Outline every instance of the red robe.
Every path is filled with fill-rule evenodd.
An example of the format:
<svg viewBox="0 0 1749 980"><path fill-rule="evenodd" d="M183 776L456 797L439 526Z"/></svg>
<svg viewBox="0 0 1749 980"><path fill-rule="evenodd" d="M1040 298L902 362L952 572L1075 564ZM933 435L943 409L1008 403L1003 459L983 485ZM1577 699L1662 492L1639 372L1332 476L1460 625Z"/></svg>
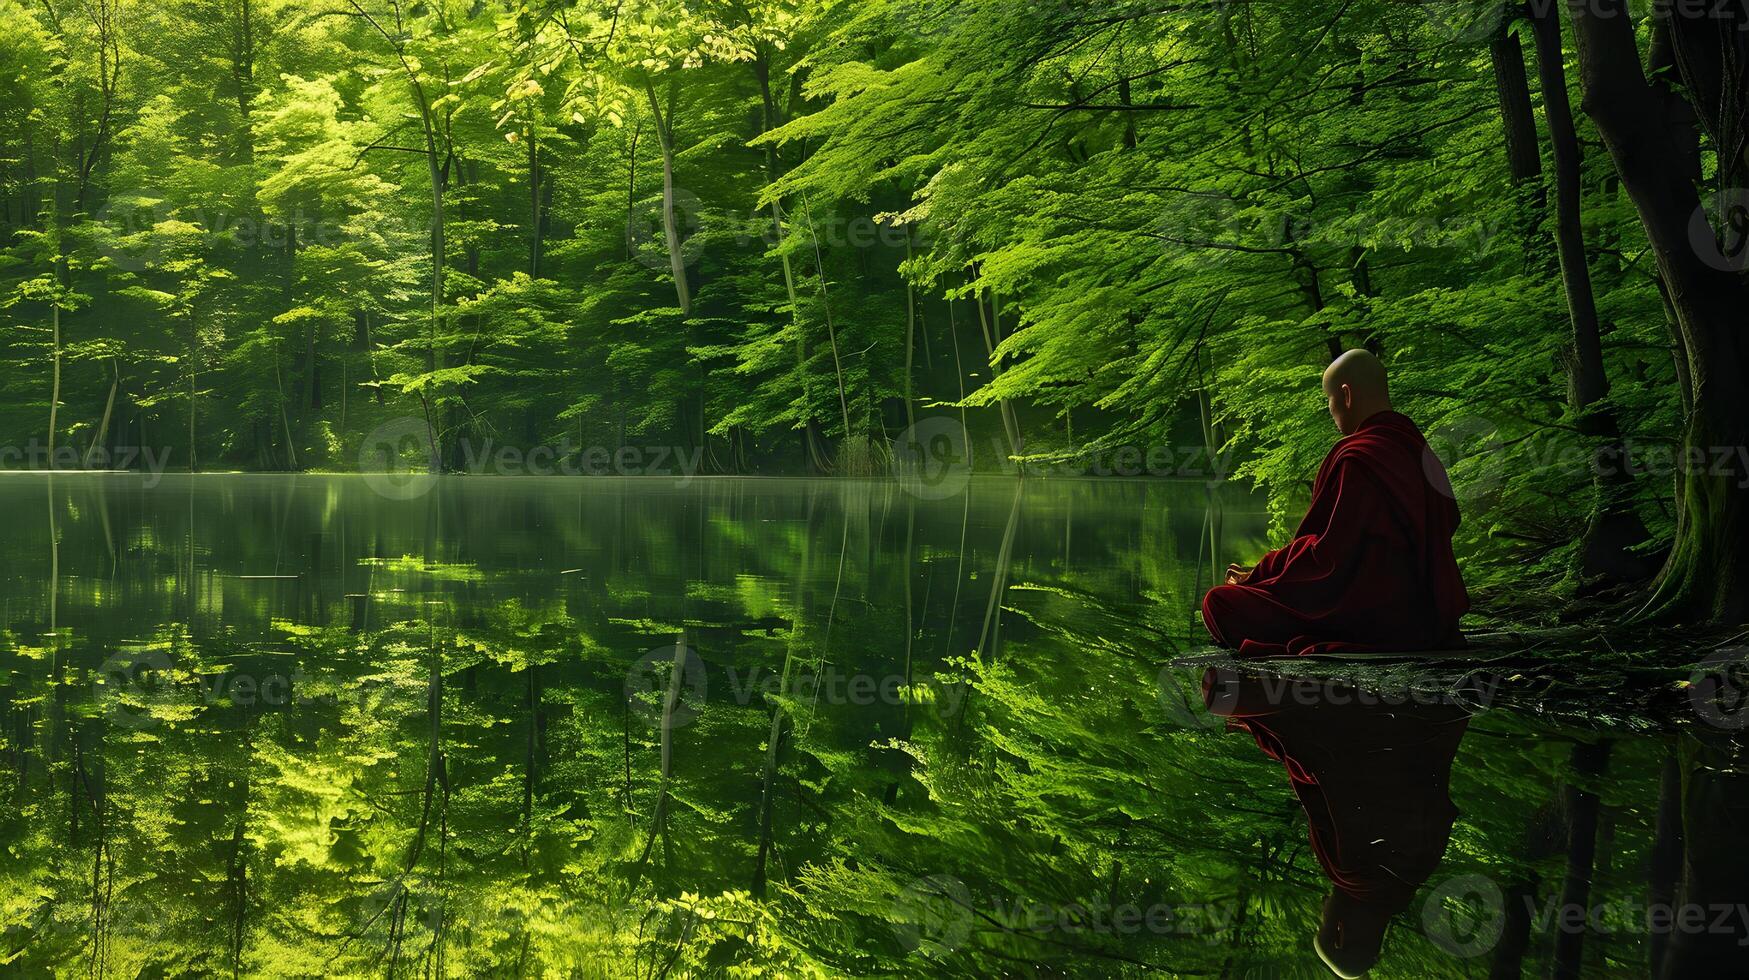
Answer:
<svg viewBox="0 0 1749 980"><path fill-rule="evenodd" d="M1460 517L1446 472L1411 419L1389 410L1367 418L1354 433L1338 441L1324 461L1314 484L1312 503L1289 545L1266 554L1244 584L1216 586L1203 598L1203 620L1216 642L1246 655L1279 656L1313 653L1448 649L1464 645L1457 621L1470 605L1450 544Z"/></svg>

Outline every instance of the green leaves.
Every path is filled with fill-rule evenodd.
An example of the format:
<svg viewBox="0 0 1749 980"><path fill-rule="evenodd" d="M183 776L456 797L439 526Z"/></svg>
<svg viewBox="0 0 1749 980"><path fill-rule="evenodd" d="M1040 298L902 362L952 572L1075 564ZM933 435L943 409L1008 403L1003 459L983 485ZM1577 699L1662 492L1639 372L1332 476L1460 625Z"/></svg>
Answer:
<svg viewBox="0 0 1749 980"><path fill-rule="evenodd" d="M412 374L404 373L395 374L384 381L386 385L396 388L403 394L415 395L438 390L447 390L474 383L482 376L492 373L495 369L488 365L465 365Z"/></svg>

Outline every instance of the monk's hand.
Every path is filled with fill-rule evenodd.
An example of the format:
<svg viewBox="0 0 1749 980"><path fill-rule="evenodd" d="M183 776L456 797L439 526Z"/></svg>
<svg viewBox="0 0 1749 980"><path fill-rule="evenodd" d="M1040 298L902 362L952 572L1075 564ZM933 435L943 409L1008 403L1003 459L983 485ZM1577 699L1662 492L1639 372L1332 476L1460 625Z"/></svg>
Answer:
<svg viewBox="0 0 1749 980"><path fill-rule="evenodd" d="M1234 564L1230 564L1225 579L1225 584L1230 585L1242 584L1247 581L1256 568Z"/></svg>

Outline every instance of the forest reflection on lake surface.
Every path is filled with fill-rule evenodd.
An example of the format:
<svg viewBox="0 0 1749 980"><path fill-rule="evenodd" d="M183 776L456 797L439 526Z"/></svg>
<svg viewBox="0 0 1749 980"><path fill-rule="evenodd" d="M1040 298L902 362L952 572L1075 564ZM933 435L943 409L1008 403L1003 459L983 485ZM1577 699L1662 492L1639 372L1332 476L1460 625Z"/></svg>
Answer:
<svg viewBox="0 0 1749 980"><path fill-rule="evenodd" d="M0 817L0 969L31 975L797 976L1321 976L1313 942L1334 877L1396 911L1376 976L1641 975L1728 962L1749 913L1739 902L1746 794L1732 725L1573 729L1476 699L1379 705L1324 684L1240 733L1225 722L1285 701L1279 675L1244 679L1169 664L1206 643L1194 607L1213 570L1265 548L1267 523L1258 502L1196 482L977 479L961 494L916 496L887 481L444 478L412 494L355 476L30 475L0 477L0 746L8 787Z"/></svg>

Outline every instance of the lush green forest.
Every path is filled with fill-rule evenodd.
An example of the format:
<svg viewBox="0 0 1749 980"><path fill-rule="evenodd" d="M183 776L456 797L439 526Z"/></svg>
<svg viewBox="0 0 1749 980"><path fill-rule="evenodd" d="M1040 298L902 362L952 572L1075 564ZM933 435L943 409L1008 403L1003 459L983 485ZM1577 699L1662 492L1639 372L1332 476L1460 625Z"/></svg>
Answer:
<svg viewBox="0 0 1749 980"><path fill-rule="evenodd" d="M6 320L0 427L7 468L504 470L497 447L558 470L645 467L668 456L697 474L877 473L940 448L928 425L950 425L953 449L975 468L1229 476L1261 482L1283 522L1332 437L1314 379L1333 352L1364 344L1391 364L1397 398L1448 458L1468 515L1462 544L1472 572L1594 586L1656 578L1653 611L1738 620L1749 597L1745 206L1744 17L1732 7L1659 17L1619 0L1553 2L1304 0L1271 4L908 0L601 0L565 2L5 0L0 44L0 291Z"/></svg>

